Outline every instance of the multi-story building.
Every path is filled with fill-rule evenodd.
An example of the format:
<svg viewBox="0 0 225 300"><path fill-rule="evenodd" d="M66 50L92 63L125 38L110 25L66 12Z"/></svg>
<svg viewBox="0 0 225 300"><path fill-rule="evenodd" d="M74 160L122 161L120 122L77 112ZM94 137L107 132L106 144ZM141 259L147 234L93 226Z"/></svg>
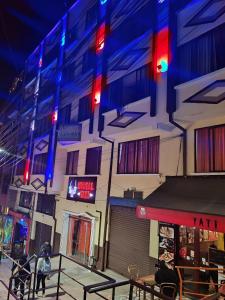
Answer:
<svg viewBox="0 0 225 300"><path fill-rule="evenodd" d="M26 227L29 250L38 252L41 244L46 240L50 241L54 249L88 264L94 256L100 269L108 267L126 275L128 264L138 264L142 274L152 272L159 257L177 263L184 260L188 263L200 262L200 254L205 256L210 242L214 239L221 250L224 246L223 207L223 177L225 170L224 126L225 120L224 106L225 58L223 54L225 17L223 1L212 2L207 0L173 2L166 0L155 1L149 0L140 1L84 0L75 3L31 55L26 62L22 102L20 106L21 125L17 155L25 157L16 167L14 180L9 189L16 201L15 212L10 212L20 225Z"/></svg>

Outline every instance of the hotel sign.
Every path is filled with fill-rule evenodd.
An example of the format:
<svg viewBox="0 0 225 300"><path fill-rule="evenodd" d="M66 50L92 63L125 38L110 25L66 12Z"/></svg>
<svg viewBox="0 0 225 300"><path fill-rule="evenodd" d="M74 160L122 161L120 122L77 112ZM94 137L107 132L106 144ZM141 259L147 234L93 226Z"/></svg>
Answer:
<svg viewBox="0 0 225 300"><path fill-rule="evenodd" d="M58 141L80 141L81 139L81 133L82 125L80 124L69 124L71 125L66 125L60 126L59 130L58 131Z"/></svg>
<svg viewBox="0 0 225 300"><path fill-rule="evenodd" d="M69 177L68 187L67 192L67 199L81 202L90 203L94 204L95 202L96 191L97 181L97 177Z"/></svg>

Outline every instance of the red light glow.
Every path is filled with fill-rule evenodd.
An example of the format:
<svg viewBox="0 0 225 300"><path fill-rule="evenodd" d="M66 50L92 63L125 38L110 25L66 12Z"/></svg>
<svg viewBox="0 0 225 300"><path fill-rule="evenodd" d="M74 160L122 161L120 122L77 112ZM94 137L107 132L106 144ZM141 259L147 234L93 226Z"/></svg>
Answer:
<svg viewBox="0 0 225 300"><path fill-rule="evenodd" d="M96 34L96 52L97 54L101 52L103 50L105 43L106 27L105 23L103 23L99 28Z"/></svg>
<svg viewBox="0 0 225 300"><path fill-rule="evenodd" d="M29 177L29 173L30 163L30 159L27 159L24 172L24 179L25 183L28 181Z"/></svg>
<svg viewBox="0 0 225 300"><path fill-rule="evenodd" d="M155 79L159 79L158 78L159 73L162 73L167 71L168 69L168 65L171 59L171 55L169 47L169 32L168 28L164 28L156 34L155 39L155 43L153 51L153 68L155 76Z"/></svg>
<svg viewBox="0 0 225 300"><path fill-rule="evenodd" d="M52 124L55 124L57 122L58 118L58 111L55 111L52 116Z"/></svg>
<svg viewBox="0 0 225 300"><path fill-rule="evenodd" d="M89 191L93 191L95 190L94 185L94 183L89 181L81 181L79 182L78 183L78 190Z"/></svg>
<svg viewBox="0 0 225 300"><path fill-rule="evenodd" d="M96 79L93 86L93 92L92 107L93 112L95 107L95 106L100 103L101 94L102 82L102 77L100 74Z"/></svg>

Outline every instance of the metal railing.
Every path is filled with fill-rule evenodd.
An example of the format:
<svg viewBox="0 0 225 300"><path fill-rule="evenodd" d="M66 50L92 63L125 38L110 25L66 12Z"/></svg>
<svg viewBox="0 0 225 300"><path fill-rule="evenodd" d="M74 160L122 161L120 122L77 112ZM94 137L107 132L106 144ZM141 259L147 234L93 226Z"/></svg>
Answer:
<svg viewBox="0 0 225 300"><path fill-rule="evenodd" d="M90 267L60 253L58 254L51 255L51 259L57 259L59 261L54 260L54 265L58 266L50 271L52 277L56 275L53 285L48 284L45 289L55 289L54 294L55 299L58 300L63 294L74 300L87 300L89 295L96 294L99 299L112 300L116 299L116 293L120 287L127 286L126 294L119 299L140 299L140 294L142 299L154 299L154 297L159 299L172 300L172 298L164 295L157 291L151 286L145 285L132 280L126 280L118 282L114 279L99 271L94 268ZM9 280L8 292L8 296L7 300L12 296L17 300L18 299L16 294L13 290L13 282L20 269L23 270L28 274L21 280L22 286L16 291L21 293L28 300L34 300L35 298L37 275L38 271L37 269L38 259L45 256L40 256L32 255L26 263L34 262L33 271L31 272L28 271L16 261L6 253L3 253L10 261L18 266L19 270L12 274ZM180 300L184 292L183 287L183 283L188 281L183 281L180 271L181 267L177 267L180 280ZM91 281L94 277L94 284L87 284L86 276L90 274L94 274L96 276L91 277ZM66 288L64 284L65 279L71 281L73 284ZM26 291L23 290L23 286L27 281ZM79 277L78 275L80 271L83 272L83 276ZM213 300L216 298L212 297L206 300ZM76 287L80 288L79 292ZM69 267L65 267L67 263ZM77 274L75 270L79 270ZM28 276L30 280L26 280ZM207 269L213 269L212 267ZM77 298L79 294L80 298ZM137 289L138 291L138 297L137 294Z"/></svg>
<svg viewBox="0 0 225 300"><path fill-rule="evenodd" d="M188 296L193 297L195 296L199 298L202 297L202 299L208 299L208 300L217 298L214 298L217 293L213 292L214 293L207 294L200 292L197 290L192 290L185 287L185 284L192 285L198 287L202 285L202 286L206 286L210 287L211 282L192 280L187 280L183 279L183 274L185 270L189 270L197 272L197 271L201 271L206 272L215 271L219 273L223 273L224 272L224 268L218 268L220 267L215 268L211 267L198 267L180 266L176 266L179 278L179 296L180 300L182 300L183 295L190 295ZM217 288L217 289L222 285L218 283L213 283Z"/></svg>

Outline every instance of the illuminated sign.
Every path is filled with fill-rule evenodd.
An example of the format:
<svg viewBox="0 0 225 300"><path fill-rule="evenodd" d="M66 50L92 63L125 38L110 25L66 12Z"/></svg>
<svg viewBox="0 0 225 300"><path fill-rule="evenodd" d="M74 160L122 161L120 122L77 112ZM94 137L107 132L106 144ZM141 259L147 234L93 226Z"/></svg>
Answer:
<svg viewBox="0 0 225 300"><path fill-rule="evenodd" d="M89 203L95 203L96 189L97 181L97 177L69 177L68 187L67 194L67 199L77 201Z"/></svg>

